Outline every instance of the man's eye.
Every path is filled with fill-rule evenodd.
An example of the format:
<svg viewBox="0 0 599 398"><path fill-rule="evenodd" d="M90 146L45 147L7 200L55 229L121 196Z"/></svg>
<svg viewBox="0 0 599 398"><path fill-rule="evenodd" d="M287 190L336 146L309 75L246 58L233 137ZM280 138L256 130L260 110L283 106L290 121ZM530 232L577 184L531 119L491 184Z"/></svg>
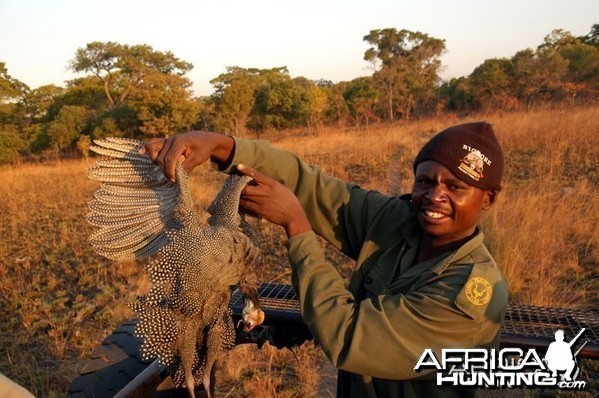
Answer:
<svg viewBox="0 0 599 398"><path fill-rule="evenodd" d="M462 190L467 189L467 185L462 184L458 183L454 184L449 184L449 188L452 190Z"/></svg>

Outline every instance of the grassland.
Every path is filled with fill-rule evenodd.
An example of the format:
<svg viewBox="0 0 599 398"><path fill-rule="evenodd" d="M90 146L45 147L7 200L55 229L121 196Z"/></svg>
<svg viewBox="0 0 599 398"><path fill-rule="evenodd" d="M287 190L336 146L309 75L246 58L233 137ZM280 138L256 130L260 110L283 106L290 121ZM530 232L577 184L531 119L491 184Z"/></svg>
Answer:
<svg viewBox="0 0 599 398"><path fill-rule="evenodd" d="M505 182L497 204L483 219L487 243L508 278L512 302L540 305L597 308L599 301L599 145L599 106L585 108L540 110L523 113L501 113L458 118L450 115L426 120L365 128L331 129L268 134L264 137L277 146L292 150L328 173L389 194L409 192L412 173L411 162L420 146L435 132L458 122L485 120L493 123L507 158ZM84 160L35 165L3 166L0 170L0 370L41 397L62 397L75 374L76 361L87 356L95 346L121 322L134 315L126 304L148 289L141 262L115 263L95 255L86 241L91 229L85 221L87 204L98 185L86 179L84 170L94 162ZM227 354L219 371L219 396L334 396L335 374L319 350L309 343L292 351L270 348L239 347ZM290 281L281 229L262 223L256 223L264 255L259 270L262 281ZM193 173L194 195L199 208L206 207L223 177L203 167ZM332 250L327 250L329 257L346 276L351 272L353 262Z"/></svg>

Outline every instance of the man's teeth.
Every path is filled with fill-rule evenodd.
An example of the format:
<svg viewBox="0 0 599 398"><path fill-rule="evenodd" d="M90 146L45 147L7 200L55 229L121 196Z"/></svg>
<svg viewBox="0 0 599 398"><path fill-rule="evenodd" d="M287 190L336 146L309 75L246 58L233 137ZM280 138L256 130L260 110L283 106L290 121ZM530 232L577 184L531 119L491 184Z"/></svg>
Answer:
<svg viewBox="0 0 599 398"><path fill-rule="evenodd" d="M444 214L436 212L430 211L431 210L426 210L424 211L426 215L432 218L438 219L444 217Z"/></svg>

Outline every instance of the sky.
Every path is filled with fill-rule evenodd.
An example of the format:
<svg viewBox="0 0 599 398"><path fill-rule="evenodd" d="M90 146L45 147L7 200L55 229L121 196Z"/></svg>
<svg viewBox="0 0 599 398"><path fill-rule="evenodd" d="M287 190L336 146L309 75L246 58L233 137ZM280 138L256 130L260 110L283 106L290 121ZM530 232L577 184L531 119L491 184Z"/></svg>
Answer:
<svg viewBox="0 0 599 398"><path fill-rule="evenodd" d="M443 70L440 77L447 79L468 75L486 59L512 56L518 51L528 48L536 48L551 31L559 28L580 36L588 34L593 24L599 23L599 0L436 0L331 0L245 0L144 0L108 0L98 1L76 0L0 0L0 62L4 62L11 76L34 88L47 84L63 86L65 81L81 76L68 70L68 61L74 58L76 50L93 41L112 41L124 44L148 44L158 51L170 51L177 57L195 66L186 76L193 82L194 95L210 95L213 91L210 80L225 72L227 66L266 68L286 66L292 77L303 76L310 79L326 79L335 82L371 75L370 64L362 59L369 46L362 38L373 29L395 28L421 32L445 41L446 51L442 58Z"/></svg>

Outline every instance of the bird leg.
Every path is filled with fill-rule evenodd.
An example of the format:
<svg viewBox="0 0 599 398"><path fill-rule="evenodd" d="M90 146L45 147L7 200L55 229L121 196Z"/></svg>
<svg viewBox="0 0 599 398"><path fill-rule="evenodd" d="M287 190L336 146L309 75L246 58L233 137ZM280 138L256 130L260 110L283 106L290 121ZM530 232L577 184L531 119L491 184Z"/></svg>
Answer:
<svg viewBox="0 0 599 398"><path fill-rule="evenodd" d="M191 373L191 372L186 369L185 373L186 385L189 393L189 397L191 398L195 398L195 385L193 377Z"/></svg>
<svg viewBox="0 0 599 398"><path fill-rule="evenodd" d="M215 321L208 329L206 339L206 345L205 364L202 382L208 397L209 398L214 397L215 364L219 354L225 349L231 349L234 345L234 338L235 334L234 327L229 309L225 306L217 317Z"/></svg>
<svg viewBox="0 0 599 398"><path fill-rule="evenodd" d="M205 365L202 382L208 398L213 397L214 393L214 364L222 346L222 339L221 334L224 332L217 322L215 325L209 328L206 343L206 352Z"/></svg>
<svg viewBox="0 0 599 398"><path fill-rule="evenodd" d="M195 381L193 373L194 365L196 365L197 359L197 347L201 347L204 339L203 330L199 329L197 323L194 319L190 320L184 321L184 326L178 342L179 351L179 355L184 372L185 384L188 390L190 398L195 398Z"/></svg>

